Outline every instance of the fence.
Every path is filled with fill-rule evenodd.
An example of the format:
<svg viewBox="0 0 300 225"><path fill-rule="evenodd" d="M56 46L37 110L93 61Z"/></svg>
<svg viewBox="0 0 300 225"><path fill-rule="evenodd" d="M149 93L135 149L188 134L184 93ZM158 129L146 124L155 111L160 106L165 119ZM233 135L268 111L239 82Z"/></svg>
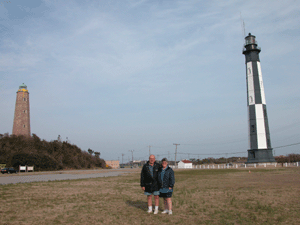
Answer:
<svg viewBox="0 0 300 225"><path fill-rule="evenodd" d="M227 169L232 168L230 169L247 168L254 168L279 167L299 167L300 163L300 162L295 162L293 163L266 163L248 164L209 164L195 165L194 164L192 169ZM170 167L174 169L174 168L178 169L178 166L171 166L170 164ZM188 169L188 168L186 168L184 169Z"/></svg>

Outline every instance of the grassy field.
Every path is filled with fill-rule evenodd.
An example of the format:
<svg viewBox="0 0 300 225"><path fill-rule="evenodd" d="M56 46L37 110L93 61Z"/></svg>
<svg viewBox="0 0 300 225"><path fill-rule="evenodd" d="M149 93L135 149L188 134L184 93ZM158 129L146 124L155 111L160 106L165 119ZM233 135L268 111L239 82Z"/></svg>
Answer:
<svg viewBox="0 0 300 225"><path fill-rule="evenodd" d="M9 185L0 185L0 224L108 224L224 224L300 224L300 168L277 168L273 169L252 169L250 174L246 169L200 170L175 170L176 182L173 197L173 215L165 215L161 214L155 215L146 213L147 207L146 199L139 185L139 172L117 177L111 177L81 180L44 182ZM163 204L161 200L160 205L161 211Z"/></svg>

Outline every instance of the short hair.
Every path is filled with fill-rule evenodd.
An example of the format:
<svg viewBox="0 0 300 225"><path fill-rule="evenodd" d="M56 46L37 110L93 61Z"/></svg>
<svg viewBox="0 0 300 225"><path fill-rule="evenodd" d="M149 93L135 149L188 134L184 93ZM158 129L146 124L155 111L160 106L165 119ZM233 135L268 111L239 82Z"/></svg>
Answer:
<svg viewBox="0 0 300 225"><path fill-rule="evenodd" d="M164 162L168 162L167 158L163 158L162 161L162 162L166 161Z"/></svg>

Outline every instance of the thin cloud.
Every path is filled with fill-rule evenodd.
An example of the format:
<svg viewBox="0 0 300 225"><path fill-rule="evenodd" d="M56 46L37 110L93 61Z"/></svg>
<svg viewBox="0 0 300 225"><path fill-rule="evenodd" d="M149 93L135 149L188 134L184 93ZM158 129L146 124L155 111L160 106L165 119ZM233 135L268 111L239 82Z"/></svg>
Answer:
<svg viewBox="0 0 300 225"><path fill-rule="evenodd" d="M30 93L32 132L44 139L55 139L58 134L67 137L82 148L99 149L102 157L111 158L121 153L123 148L133 146L140 149L150 143L158 146L162 143L171 143L170 147L166 147L165 151L173 151L173 142L206 144L215 141L210 138L226 140L246 139L245 142L233 144L223 151L247 149L247 123L245 65L242 49L243 42L240 17L240 11L246 24L246 31L256 35L259 46L262 47L261 58L272 140L278 145L276 133L272 137L272 127L279 127L287 121L297 118L298 112L299 78L296 76L299 65L296 60L299 54L299 17L296 16L300 6L297 2L225 1L200 1L194 0L174 1L52 1L47 0L33 6L23 1L17 3L29 8L29 14L25 10L17 21L12 17L20 11L1 11L2 24L0 47L0 85L3 98L11 100L0 101L1 114L8 118L1 122L0 133L11 131L15 96L18 87L23 81L27 84ZM209 153L221 150L195 148L188 151ZM291 137L296 138L299 132L293 130ZM286 113L289 118L282 119Z"/></svg>

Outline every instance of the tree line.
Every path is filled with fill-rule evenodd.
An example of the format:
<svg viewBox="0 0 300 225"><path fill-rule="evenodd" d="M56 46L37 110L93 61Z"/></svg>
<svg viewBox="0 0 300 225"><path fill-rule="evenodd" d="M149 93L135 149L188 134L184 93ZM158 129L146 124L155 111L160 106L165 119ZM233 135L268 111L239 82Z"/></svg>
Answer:
<svg viewBox="0 0 300 225"><path fill-rule="evenodd" d="M282 156L284 155L278 156L276 156L275 159L277 162L278 163L285 163L300 162L300 154L289 154L286 156Z"/></svg>
<svg viewBox="0 0 300 225"><path fill-rule="evenodd" d="M6 164L6 167L13 167L18 170L19 165L24 166L34 166L34 171L48 171L52 170L75 169L102 168L106 168L106 164L104 160L100 158L100 152L95 152L91 149L87 152L83 151L78 147L65 141L63 142L57 140L51 141L41 140L35 133L30 137L12 135L4 134L0 134L0 164Z"/></svg>
<svg viewBox="0 0 300 225"><path fill-rule="evenodd" d="M210 157L208 158L200 159L196 159L194 158L189 160L192 161L194 165L209 164L218 164L235 163L243 163L247 162L247 157L237 157L223 158L225 157L218 158L214 158Z"/></svg>
<svg viewBox="0 0 300 225"><path fill-rule="evenodd" d="M194 165L209 164L216 164L235 163L243 163L247 162L247 157L234 157L226 158L223 157L219 158L207 158L201 159L203 160L192 158L194 159L190 159ZM300 154L289 154L285 156L282 156L284 155L274 157L276 162L279 163L285 163L285 162L289 163L296 162L300 162Z"/></svg>

